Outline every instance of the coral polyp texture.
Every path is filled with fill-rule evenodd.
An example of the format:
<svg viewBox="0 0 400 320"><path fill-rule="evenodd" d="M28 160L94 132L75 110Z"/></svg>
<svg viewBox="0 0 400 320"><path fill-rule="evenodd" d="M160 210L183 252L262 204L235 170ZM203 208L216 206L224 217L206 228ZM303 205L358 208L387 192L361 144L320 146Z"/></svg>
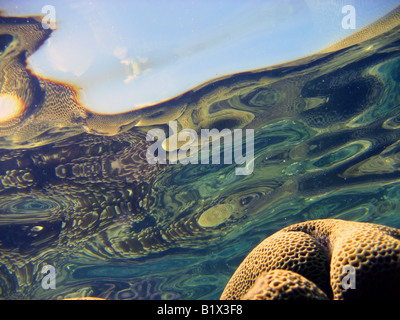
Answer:
<svg viewBox="0 0 400 320"><path fill-rule="evenodd" d="M297 273L287 270L283 270L275 269L264 274L257 278L252 288L243 296L242 300L327 300L328 298L326 294L312 282Z"/></svg>
<svg viewBox="0 0 400 320"><path fill-rule="evenodd" d="M227 284L221 296L223 300L249 299L256 300L296 299L333 299L338 300L361 299L392 299L400 297L400 230L395 228L375 224L334 219L310 220L309 221L288 226L268 237L252 250L239 266Z"/></svg>

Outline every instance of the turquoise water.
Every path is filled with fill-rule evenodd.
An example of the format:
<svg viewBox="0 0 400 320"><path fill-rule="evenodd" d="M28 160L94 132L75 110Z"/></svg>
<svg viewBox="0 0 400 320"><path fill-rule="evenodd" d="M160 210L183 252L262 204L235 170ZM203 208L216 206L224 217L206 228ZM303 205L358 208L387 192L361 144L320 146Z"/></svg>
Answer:
<svg viewBox="0 0 400 320"><path fill-rule="evenodd" d="M398 228L400 224L398 203L400 195L399 173L400 61L400 31L396 28L389 32L351 47L334 52L311 56L287 64L232 75L211 81L162 104L116 116L96 115L84 110L74 96L74 89L24 72L17 46L0 60L3 76L3 95L17 80L25 90L16 91L27 106L17 119L0 123L0 298L57 299L71 297L92 296L110 299L218 299L231 275L250 250L272 233L291 224L314 219L331 218L378 223ZM146 133L155 128L168 132L169 121L177 121L180 128L199 132L203 129L254 129L254 160L251 175L236 175L237 164L148 164L146 153L151 143L145 139ZM56 273L56 289L44 289L41 270L44 265L54 266ZM8 48L13 42L3 36L4 47Z"/></svg>

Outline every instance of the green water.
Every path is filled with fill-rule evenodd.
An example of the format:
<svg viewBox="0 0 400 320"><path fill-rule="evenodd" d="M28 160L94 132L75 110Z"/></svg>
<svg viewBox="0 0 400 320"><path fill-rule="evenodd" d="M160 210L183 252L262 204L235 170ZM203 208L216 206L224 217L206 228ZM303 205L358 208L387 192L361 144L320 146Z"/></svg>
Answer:
<svg viewBox="0 0 400 320"><path fill-rule="evenodd" d="M215 80L163 104L117 116L78 115L78 108L67 98L61 100L64 87L51 87L51 80L41 80L42 90L33 94L56 94L56 98L36 97L18 122L1 124L0 176L0 298L56 299L79 296L94 296L109 299L218 299L231 275L250 250L273 232L291 224L314 219L333 218L376 223L400 228L399 200L400 196L400 144L400 34L396 28L388 33L349 48L328 54L311 56L289 64L237 74ZM154 128L166 129L170 120L176 120L182 129L254 129L254 171L248 175L235 175L236 164L182 164L150 165L144 156L150 144L145 138L146 132ZM58 284L55 289L43 289L41 268L47 264L55 266ZM5 57L0 65L9 77L18 77L9 66ZM211 224L205 225L199 222L204 213L211 215ZM49 113L55 105L69 115ZM26 80L27 88L37 85L33 77ZM116 133L109 135L111 128L117 128Z"/></svg>

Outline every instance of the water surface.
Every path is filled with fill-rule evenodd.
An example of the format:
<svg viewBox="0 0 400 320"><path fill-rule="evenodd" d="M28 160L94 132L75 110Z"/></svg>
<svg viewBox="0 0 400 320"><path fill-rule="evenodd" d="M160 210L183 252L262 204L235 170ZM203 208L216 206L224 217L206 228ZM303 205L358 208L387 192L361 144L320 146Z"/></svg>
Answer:
<svg viewBox="0 0 400 320"><path fill-rule="evenodd" d="M78 296L94 296L110 299L217 299L236 268L249 251L267 236L287 225L313 219L332 218L370 222L396 227L400 227L399 204L400 70L400 37L397 11L390 17L393 28L373 37L360 37L350 44L280 65L230 75L210 81L168 101L146 108L116 115L100 115L88 111L77 97L76 89L50 79L39 78L26 69L25 60L51 34L32 18L1 18L1 51L2 97L11 97L20 107L18 116L0 122L0 293L2 298L56 299ZM180 129L191 129L199 133L203 129L254 129L254 171L248 175L236 175L237 164L149 164L145 154L152 142L145 140L148 131L157 128L168 132L169 121L176 121ZM41 286L43 265L53 265L57 272L57 289L45 289Z"/></svg>

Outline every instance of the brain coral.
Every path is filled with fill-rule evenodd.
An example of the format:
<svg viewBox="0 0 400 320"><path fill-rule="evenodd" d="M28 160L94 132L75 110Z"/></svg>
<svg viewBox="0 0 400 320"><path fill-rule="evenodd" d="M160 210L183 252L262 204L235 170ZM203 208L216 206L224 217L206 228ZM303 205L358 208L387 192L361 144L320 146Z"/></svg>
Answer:
<svg viewBox="0 0 400 320"><path fill-rule="evenodd" d="M325 293L312 282L297 273L287 270L282 270L276 269L263 274L257 278L252 288L244 295L242 299L247 300L326 300L328 299Z"/></svg>
<svg viewBox="0 0 400 320"><path fill-rule="evenodd" d="M400 297L400 230L376 224L331 219L309 221L289 226L279 231L262 241L243 261L232 276L221 295L221 299L297 299L308 298L323 299L325 294L327 298L340 299L384 299Z"/></svg>

